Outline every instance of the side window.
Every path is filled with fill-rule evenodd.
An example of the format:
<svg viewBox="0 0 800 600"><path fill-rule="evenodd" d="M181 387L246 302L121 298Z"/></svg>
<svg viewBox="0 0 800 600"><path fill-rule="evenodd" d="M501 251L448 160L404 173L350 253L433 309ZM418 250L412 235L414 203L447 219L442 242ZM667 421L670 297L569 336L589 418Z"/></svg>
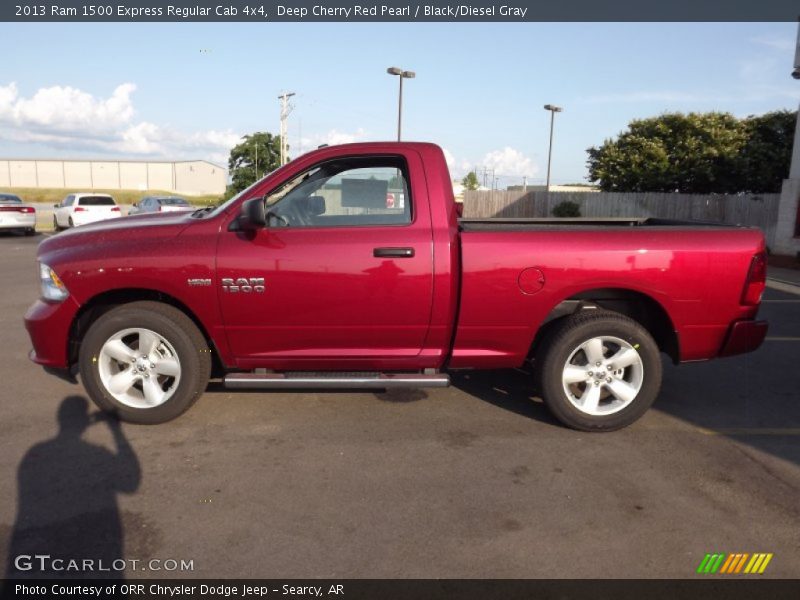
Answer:
<svg viewBox="0 0 800 600"><path fill-rule="evenodd" d="M322 164L302 174L276 191L266 199L270 227L336 227L406 225L412 221L412 207L404 161L398 158L340 160Z"/></svg>
<svg viewBox="0 0 800 600"><path fill-rule="evenodd" d="M72 205L74 201L74 196L70 195L65 198L63 202L63 206L70 206Z"/></svg>

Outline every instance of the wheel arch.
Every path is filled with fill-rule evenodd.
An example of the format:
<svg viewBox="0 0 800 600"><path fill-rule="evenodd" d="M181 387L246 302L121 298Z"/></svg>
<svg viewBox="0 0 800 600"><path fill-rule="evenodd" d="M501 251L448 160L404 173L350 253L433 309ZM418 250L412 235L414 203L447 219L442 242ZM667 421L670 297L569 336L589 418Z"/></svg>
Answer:
<svg viewBox="0 0 800 600"><path fill-rule="evenodd" d="M226 370L219 350L204 324L187 305L170 294L147 288L121 288L102 292L94 296L82 305L73 320L69 331L68 354L69 366L75 365L78 361L79 348L82 340L92 323L103 314L116 307L138 301L152 301L170 305L184 313L197 327L205 339L212 352L212 376L219 376Z"/></svg>
<svg viewBox="0 0 800 600"><path fill-rule="evenodd" d="M640 291L615 287L604 287L582 291L563 300L551 309L539 328L530 347L529 356L534 356L536 351L546 337L557 328L562 320L579 311L598 308L615 312L625 315L641 324L650 333L661 351L665 353L677 364L680 359L680 349L678 336L671 318L663 305L651 296Z"/></svg>

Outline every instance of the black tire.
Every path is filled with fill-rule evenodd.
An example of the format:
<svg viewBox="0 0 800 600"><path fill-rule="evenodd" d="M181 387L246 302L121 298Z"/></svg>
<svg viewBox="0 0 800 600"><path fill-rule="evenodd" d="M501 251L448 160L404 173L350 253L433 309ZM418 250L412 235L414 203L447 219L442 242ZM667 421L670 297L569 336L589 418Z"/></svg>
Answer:
<svg viewBox="0 0 800 600"><path fill-rule="evenodd" d="M174 307L159 302L139 301L117 307L105 313L93 323L80 344L79 361L81 380L90 397L100 409L115 414L123 421L142 424L158 424L174 419L191 407L204 391L208 382L212 365L211 353L205 338L191 319ZM107 340L119 332L130 328L141 328L151 330L166 340L174 349L180 364L180 379L172 395L163 404L150 408L135 408L120 401L113 396L102 382L98 360L100 352Z"/></svg>
<svg viewBox="0 0 800 600"><path fill-rule="evenodd" d="M75 226L72 218L70 217L69 216L68 223L69 228L74 228Z"/></svg>
<svg viewBox="0 0 800 600"><path fill-rule="evenodd" d="M54 216L53 219L54 230L55 232L59 232L63 230L62 229L59 225L56 216Z"/></svg>
<svg viewBox="0 0 800 600"><path fill-rule="evenodd" d="M659 393L662 377L662 366L659 349L649 332L637 322L621 314L609 311L588 309L568 317L543 340L536 357L536 372L544 402L556 418L564 424L575 429L588 432L611 431L626 427L640 418L651 406ZM584 353L574 354L586 341L602 336L616 338L628 343L638 354L641 361L640 367L630 367L604 374L596 384L594 379L570 385L574 399L592 385L598 385L605 397L600 400L600 407L611 411L614 402L620 402L621 408L607 414L591 414L578 408L568 394L563 379L567 362L573 356L573 364L583 363L589 357ZM638 393L626 405L611 394L604 381L605 375L631 378L632 368L641 369L641 381ZM612 342L602 344L605 357L617 350ZM587 364L580 366L588 371L593 368Z"/></svg>

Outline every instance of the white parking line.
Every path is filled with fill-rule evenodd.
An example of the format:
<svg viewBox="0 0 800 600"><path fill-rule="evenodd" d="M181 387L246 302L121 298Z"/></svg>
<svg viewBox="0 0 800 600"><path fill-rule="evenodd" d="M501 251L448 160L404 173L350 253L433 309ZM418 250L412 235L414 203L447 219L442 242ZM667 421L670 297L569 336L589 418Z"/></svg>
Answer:
<svg viewBox="0 0 800 600"><path fill-rule="evenodd" d="M774 428L759 427L747 428L723 428L711 429L700 427L695 428L701 433L707 435L763 435L786 436L796 436L800 435L800 428L789 427L785 428L778 427Z"/></svg>
<svg viewBox="0 0 800 600"><path fill-rule="evenodd" d="M765 285L769 288L781 291L800 296L800 286L794 285L789 283L768 278Z"/></svg>

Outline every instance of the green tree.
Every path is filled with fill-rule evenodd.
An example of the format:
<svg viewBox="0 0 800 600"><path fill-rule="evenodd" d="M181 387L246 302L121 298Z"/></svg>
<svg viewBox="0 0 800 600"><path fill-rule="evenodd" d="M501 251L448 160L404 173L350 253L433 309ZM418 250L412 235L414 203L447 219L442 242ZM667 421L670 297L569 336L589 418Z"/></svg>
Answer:
<svg viewBox="0 0 800 600"><path fill-rule="evenodd" d="M474 171L470 171L462 180L461 182L465 190L477 190L479 186L479 182L476 174Z"/></svg>
<svg viewBox="0 0 800 600"><path fill-rule="evenodd" d="M266 132L257 132L243 137L242 142L238 144L231 150L228 165L232 182L228 189L230 195L237 193L250 185L260 178L280 166L280 137Z"/></svg>
<svg viewBox="0 0 800 600"><path fill-rule="evenodd" d="M607 139L602 146L588 149L589 180L597 182L603 191L636 192L653 191L695 193L732 193L741 191L742 185L741 169L742 153L748 142L748 126L729 113L710 112L706 113L667 113L657 117L631 121L627 130L621 133L616 140Z"/></svg>
<svg viewBox="0 0 800 600"><path fill-rule="evenodd" d="M744 120L747 133L747 140L742 151L740 172L742 177L741 192L774 193L780 192L783 179L787 178L790 167L797 112L787 111L775 111L759 116L751 116Z"/></svg>

